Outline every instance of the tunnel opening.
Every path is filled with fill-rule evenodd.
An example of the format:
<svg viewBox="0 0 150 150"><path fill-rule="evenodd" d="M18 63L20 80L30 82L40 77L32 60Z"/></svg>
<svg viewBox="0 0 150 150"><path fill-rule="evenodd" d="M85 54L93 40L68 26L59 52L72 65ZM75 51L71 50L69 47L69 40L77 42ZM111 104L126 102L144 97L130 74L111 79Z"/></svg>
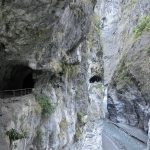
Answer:
<svg viewBox="0 0 150 150"><path fill-rule="evenodd" d="M99 82L103 79L99 76L95 75L96 76L91 77L89 81L90 83Z"/></svg>
<svg viewBox="0 0 150 150"><path fill-rule="evenodd" d="M32 73L31 73L24 78L22 87L23 89L30 88L34 88L34 82Z"/></svg>
<svg viewBox="0 0 150 150"><path fill-rule="evenodd" d="M16 66L11 66L6 70L5 75L6 79L5 77L5 87L2 89L7 90L14 90L21 89L32 88L30 89L34 88L34 82L35 82L33 78L33 71L34 73L33 69L30 68L30 67L22 65L18 65Z"/></svg>
<svg viewBox="0 0 150 150"><path fill-rule="evenodd" d="M34 70L27 66L23 65L10 65L10 64L5 67L5 68L3 76L0 79L0 98L7 98L12 97L21 96L29 94L33 92L33 90L35 83L40 77L42 73L42 71L36 70Z"/></svg>

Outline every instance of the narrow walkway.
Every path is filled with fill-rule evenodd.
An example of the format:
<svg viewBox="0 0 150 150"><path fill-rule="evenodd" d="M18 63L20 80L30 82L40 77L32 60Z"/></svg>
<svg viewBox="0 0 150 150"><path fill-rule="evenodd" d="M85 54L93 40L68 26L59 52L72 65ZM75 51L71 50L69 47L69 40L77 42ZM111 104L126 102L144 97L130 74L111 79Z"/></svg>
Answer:
<svg viewBox="0 0 150 150"><path fill-rule="evenodd" d="M148 135L142 130L135 127L133 127L125 124L110 122L112 121L107 121L117 126L123 130L127 133L135 138L136 138L140 141L144 142L146 145L148 140Z"/></svg>
<svg viewBox="0 0 150 150"><path fill-rule="evenodd" d="M27 95L32 93L32 88L28 88L24 89L20 89L12 90L8 90L0 91L0 98L2 99L14 97L22 96Z"/></svg>

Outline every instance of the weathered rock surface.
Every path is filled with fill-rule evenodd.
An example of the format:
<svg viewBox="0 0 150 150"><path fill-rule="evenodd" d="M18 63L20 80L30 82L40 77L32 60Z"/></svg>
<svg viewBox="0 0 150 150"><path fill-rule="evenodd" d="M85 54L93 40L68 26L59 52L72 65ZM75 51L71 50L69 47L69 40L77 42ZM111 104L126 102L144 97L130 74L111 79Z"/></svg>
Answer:
<svg viewBox="0 0 150 150"><path fill-rule="evenodd" d="M139 0L133 1L113 1L101 1L101 12L103 12L101 27L103 45L104 49L104 72L105 84L109 83L108 98L108 107L109 119L114 122L117 122L133 126L139 128L143 130L147 133L149 129L148 125L149 117L149 103L150 105L149 98L149 75L149 56L148 51L150 42L149 29L147 32L143 32L136 39L133 35L133 30L136 25L140 24L140 20L142 16L147 16L149 12L150 8L150 2L144 0L140 1Z"/></svg>
<svg viewBox="0 0 150 150"><path fill-rule="evenodd" d="M94 7L97 14L95 6L96 2L95 0L66 0L62 1L54 0L26 1L22 2L18 1L6 1L2 0L0 4L0 53L1 59L0 64L1 68L0 77L0 90L13 90L25 88L34 88L33 92L37 94L42 94L48 97L49 101L55 108L54 112L47 117L44 117L42 112L40 112L38 103L35 100L35 95L33 94L25 99L22 98L18 101L8 103L10 95L6 94L3 100L2 111L3 109L7 112L2 112L2 118L8 119L8 125L2 127L7 148L10 146L8 137L5 132L13 128L20 133L25 131L24 127L31 127L31 131L27 131L29 138L13 142L14 147L11 149L26 150L55 150L62 149L66 150L73 149L84 149L80 144L85 142L83 132L87 130L86 124L91 125L91 120L99 120L101 112L99 105L100 106L102 98L102 93L98 93L98 91L102 91L102 86L95 88L97 92L98 102L94 100L90 104L89 97L89 80L92 76L96 75L103 79L103 73L102 46L100 43L99 22L99 18L94 12ZM21 123L25 119L20 116L26 115L26 121ZM1 92L0 97L3 98L3 94ZM99 83L102 85L102 79ZM26 105L29 101L30 105ZM96 124L93 128L97 128ZM13 121L13 115L15 118ZM9 106L7 107L7 102Z"/></svg>
<svg viewBox="0 0 150 150"><path fill-rule="evenodd" d="M149 60L149 54L150 36L149 32L144 32L137 38L132 38L134 26L140 22L141 16L147 15L150 10L150 2L146 0L113 0L109 1L103 0L86 0L42 0L10 1L2 0L0 3L0 55L1 59L0 64L0 90L13 90L25 88L34 88L33 92L37 94L42 94L48 97L49 101L55 109L48 117L44 117L35 99L35 95L33 94L26 98L16 99L9 101L10 93L2 100L1 105L0 118L1 124L0 129L3 139L0 149L9 149L10 145L10 141L5 132L13 128L20 132L27 131L29 138L16 141L17 149L34 150L63 150L102 149L101 137L102 125L100 121L100 117L105 117L103 97L104 97L103 85L109 84L108 93L108 116L111 121L132 126L142 129L145 133L150 132L148 123L150 115L150 96L149 91L150 87L149 79L150 75ZM110 148L113 144L113 139L120 149L125 148L121 141L115 139L105 132L104 135L104 141L110 141ZM150 137L148 133L149 138L147 149L149 149ZM3 93L0 93L0 98L3 98ZM15 149L15 142L13 142L14 146L12 149ZM35 114L37 110L39 114Z"/></svg>

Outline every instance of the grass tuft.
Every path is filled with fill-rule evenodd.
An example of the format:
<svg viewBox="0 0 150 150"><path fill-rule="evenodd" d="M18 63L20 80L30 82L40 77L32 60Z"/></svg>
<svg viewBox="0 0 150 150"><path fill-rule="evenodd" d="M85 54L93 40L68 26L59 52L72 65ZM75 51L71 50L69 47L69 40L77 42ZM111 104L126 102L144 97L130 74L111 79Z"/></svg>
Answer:
<svg viewBox="0 0 150 150"><path fill-rule="evenodd" d="M148 32L150 31L150 13L149 12L148 16L145 16L140 19L140 23L136 26L134 27L133 32L133 38L135 39L142 35L143 33Z"/></svg>
<svg viewBox="0 0 150 150"><path fill-rule="evenodd" d="M49 100L49 98L42 94L36 94L35 96L36 100L39 104L41 106L42 112L45 117L47 117L52 113L53 113L55 108L51 103Z"/></svg>

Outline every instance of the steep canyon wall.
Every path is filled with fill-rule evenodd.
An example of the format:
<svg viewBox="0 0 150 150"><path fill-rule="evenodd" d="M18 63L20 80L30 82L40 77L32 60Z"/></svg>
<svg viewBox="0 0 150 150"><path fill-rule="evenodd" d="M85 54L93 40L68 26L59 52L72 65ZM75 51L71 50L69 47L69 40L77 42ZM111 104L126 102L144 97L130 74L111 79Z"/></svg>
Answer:
<svg viewBox="0 0 150 150"><path fill-rule="evenodd" d="M4 141L1 145L0 149L15 149L38 150L51 149L55 150L60 149L83 149L78 142L82 143L84 128L85 124L91 120L99 117L102 113L99 108L100 103L96 104L89 96L89 81L92 76L96 75L103 79L103 72L102 47L100 43L99 18L94 12L96 1L92 0L75 0L71 1L67 0L63 1L51 0L32 1L28 0L23 2L17 1L8 1L2 0L0 4L0 54L1 58L0 87L1 90L13 90L25 88L33 88L34 93L22 97L8 98L10 96L7 92L5 99L1 98L1 132ZM13 127L17 133L27 133L28 138L16 140L12 140L6 135L6 131L10 131ZM97 92L100 100L102 100L102 79L99 87L93 87ZM24 82L32 82L32 84L27 84ZM49 107L49 112L46 112L47 107Z"/></svg>

